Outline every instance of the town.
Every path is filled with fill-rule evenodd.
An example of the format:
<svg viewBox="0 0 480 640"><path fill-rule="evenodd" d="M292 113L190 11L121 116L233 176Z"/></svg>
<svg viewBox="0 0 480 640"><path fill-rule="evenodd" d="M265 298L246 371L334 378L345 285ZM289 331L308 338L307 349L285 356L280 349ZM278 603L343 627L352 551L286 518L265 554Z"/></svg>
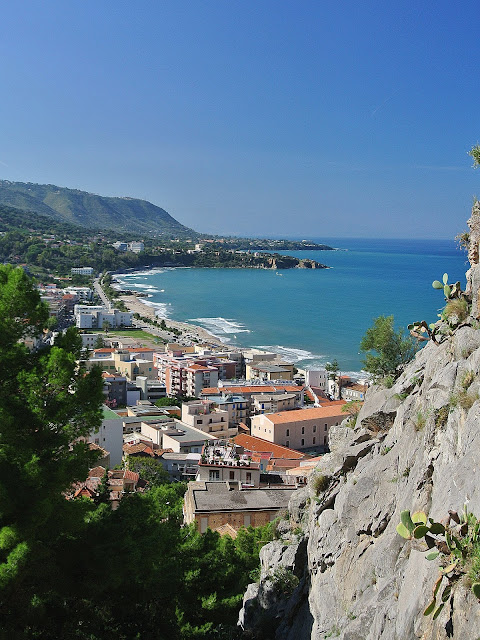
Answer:
<svg viewBox="0 0 480 640"><path fill-rule="evenodd" d="M96 278L92 267L72 268L72 276L82 276L90 281L89 286L70 286L62 280L37 285L43 301L48 304L52 330L30 342L30 349L40 348L44 341L54 341L59 332L72 324L79 330L84 355L79 363L87 372L97 366L102 372L104 403L102 424L98 431L93 429L87 439L102 455L84 482L73 487L69 497L85 496L95 500L103 478L108 482L110 506L115 509L124 495L148 489L148 483L135 468L135 461L147 459L162 468L169 482L189 482L184 499L184 523L194 523L202 534L208 529L235 537L240 527L261 526L276 519L287 506L293 491L303 486L328 447L329 431L346 419L354 423L366 393L367 380L356 381L340 374L336 366L326 369L301 371L275 353L259 349L232 348L217 341L203 341L192 325L183 331L126 309L116 298L110 274Z"/></svg>

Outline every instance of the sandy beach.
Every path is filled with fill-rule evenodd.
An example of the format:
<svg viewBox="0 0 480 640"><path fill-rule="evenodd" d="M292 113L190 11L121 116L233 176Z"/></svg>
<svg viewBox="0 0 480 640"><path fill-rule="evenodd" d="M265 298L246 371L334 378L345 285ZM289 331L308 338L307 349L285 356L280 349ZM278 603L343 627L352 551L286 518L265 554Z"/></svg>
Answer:
<svg viewBox="0 0 480 640"><path fill-rule="evenodd" d="M175 340L182 343L188 342L189 343L197 342L218 346L226 346L218 337L213 335L203 328L188 323L175 321L170 319L165 319L167 327L171 327L182 331L182 336L171 336L171 341ZM134 295L123 295L119 297L125 304L129 311L154 320L160 321L162 319L155 316L155 308L149 305L144 303L143 299ZM147 328L153 333L161 335L166 333L152 326Z"/></svg>

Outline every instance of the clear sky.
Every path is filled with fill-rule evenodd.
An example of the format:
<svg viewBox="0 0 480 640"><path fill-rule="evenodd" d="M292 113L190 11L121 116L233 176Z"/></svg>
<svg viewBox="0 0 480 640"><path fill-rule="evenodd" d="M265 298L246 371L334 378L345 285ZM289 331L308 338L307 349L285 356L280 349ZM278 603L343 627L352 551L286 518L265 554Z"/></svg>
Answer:
<svg viewBox="0 0 480 640"><path fill-rule="evenodd" d="M29 0L3 3L0 20L0 178L54 184L105 194L142 197L165 208L182 223L204 232L273 236L451 237L464 228L474 194L480 195L480 170L475 172L467 152L480 138L480 5L479 1L337 0Z"/></svg>

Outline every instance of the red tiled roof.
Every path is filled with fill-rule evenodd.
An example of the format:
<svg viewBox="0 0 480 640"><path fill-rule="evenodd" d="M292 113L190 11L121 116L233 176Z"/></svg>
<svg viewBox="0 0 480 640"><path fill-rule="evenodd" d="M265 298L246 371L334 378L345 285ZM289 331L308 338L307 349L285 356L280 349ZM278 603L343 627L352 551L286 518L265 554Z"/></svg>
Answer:
<svg viewBox="0 0 480 640"><path fill-rule="evenodd" d="M139 479L139 474L128 469L126 469L124 474L124 478L131 480L136 483Z"/></svg>
<svg viewBox="0 0 480 640"><path fill-rule="evenodd" d="M312 420L333 417L338 417L345 418L345 414L341 410L341 405L343 405L347 402L343 401L341 403L331 406L327 406L315 408L293 410L269 414L263 414L265 418L274 424L278 424L308 420Z"/></svg>
<svg viewBox="0 0 480 640"><path fill-rule="evenodd" d="M271 452L273 458L298 459L304 459L309 457L304 453L279 445L275 444L254 436L243 434L238 434L234 439L235 444L244 447L246 450L258 453L263 452Z"/></svg>

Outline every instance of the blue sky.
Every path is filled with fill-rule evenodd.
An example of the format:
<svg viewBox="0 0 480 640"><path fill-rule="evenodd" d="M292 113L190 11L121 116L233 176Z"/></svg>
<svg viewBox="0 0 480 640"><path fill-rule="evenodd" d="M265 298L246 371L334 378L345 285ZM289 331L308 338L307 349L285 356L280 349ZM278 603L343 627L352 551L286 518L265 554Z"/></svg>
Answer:
<svg viewBox="0 0 480 640"><path fill-rule="evenodd" d="M465 226L474 193L480 195L480 171L474 172L467 150L480 139L479 2L424 1L364 2L262 0L170 1L27 0L21 3L4 3L0 25L0 178L54 184L101 193L145 198L167 209L179 221L200 231L265 236L452 237Z"/></svg>

